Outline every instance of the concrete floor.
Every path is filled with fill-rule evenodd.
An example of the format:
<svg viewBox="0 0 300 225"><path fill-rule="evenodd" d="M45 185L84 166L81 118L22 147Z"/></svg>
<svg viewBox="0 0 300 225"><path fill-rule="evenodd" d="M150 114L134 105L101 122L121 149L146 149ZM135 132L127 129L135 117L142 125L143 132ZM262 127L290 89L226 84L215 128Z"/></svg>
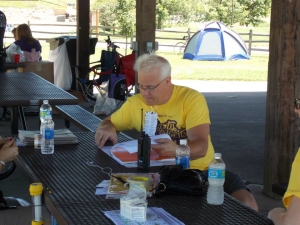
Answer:
<svg viewBox="0 0 300 225"><path fill-rule="evenodd" d="M222 156L227 168L239 174L248 183L247 187L251 190L258 204L260 213L266 216L269 210L275 207L283 207L281 199L274 199L268 196L263 193L263 166L264 162L263 158L264 144L265 118L266 92L263 90L247 90L247 92L232 92L233 89L227 86L228 90L223 90L202 92L206 98L210 110L211 124L211 135L213 144L216 152L221 152ZM3 192L5 196L13 196L23 198L30 201L29 192L28 193L29 184L18 167L15 172L8 178L0 181L0 188ZM39 115L27 115L26 119L29 130L38 130ZM0 122L0 135L10 135L10 120ZM65 122L60 115L54 115L55 128L63 128ZM92 112L94 108L90 108L86 102L79 105ZM70 130L74 132L81 130L71 123ZM25 109L28 111L35 111L29 109ZM253 84L253 88L258 86ZM129 134L137 135L129 132Z"/></svg>

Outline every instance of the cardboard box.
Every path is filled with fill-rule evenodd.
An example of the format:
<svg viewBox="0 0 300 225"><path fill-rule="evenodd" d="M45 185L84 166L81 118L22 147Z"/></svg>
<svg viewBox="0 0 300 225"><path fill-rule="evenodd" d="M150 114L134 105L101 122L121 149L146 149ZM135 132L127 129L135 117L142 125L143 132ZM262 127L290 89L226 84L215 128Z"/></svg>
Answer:
<svg viewBox="0 0 300 225"><path fill-rule="evenodd" d="M50 39L46 40L47 44L48 42L50 46L50 50L55 50L59 45L59 40L55 38Z"/></svg>
<svg viewBox="0 0 300 225"><path fill-rule="evenodd" d="M38 62L30 63L32 62L27 62L23 63L26 65L22 68L19 68L19 72L32 72L40 76L45 79L54 84L54 63L49 61L42 61ZM20 71L21 70L23 71Z"/></svg>

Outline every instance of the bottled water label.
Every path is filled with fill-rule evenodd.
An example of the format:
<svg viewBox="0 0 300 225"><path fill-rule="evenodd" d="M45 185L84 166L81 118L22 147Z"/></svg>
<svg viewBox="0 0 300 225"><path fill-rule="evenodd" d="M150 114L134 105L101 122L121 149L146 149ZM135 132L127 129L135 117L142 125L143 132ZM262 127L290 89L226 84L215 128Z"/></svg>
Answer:
<svg viewBox="0 0 300 225"><path fill-rule="evenodd" d="M215 169L209 168L208 171L208 177L210 178L217 179L221 179L225 178L225 170L223 169Z"/></svg>
<svg viewBox="0 0 300 225"><path fill-rule="evenodd" d="M189 169L190 167L190 158L189 156L185 156L181 157L180 156L176 156L176 164L181 164L183 167L183 169Z"/></svg>
<svg viewBox="0 0 300 225"><path fill-rule="evenodd" d="M46 114L47 115L52 117L52 111L46 110L41 110L40 112L40 116L41 118L45 118Z"/></svg>
<svg viewBox="0 0 300 225"><path fill-rule="evenodd" d="M46 140L49 140L54 138L54 130L52 129L44 129L44 131L43 135Z"/></svg>

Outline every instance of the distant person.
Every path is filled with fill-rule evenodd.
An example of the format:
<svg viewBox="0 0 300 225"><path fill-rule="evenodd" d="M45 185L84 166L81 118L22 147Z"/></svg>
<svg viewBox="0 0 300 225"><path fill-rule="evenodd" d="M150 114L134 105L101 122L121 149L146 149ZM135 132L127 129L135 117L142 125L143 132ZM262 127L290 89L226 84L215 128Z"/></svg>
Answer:
<svg viewBox="0 0 300 225"><path fill-rule="evenodd" d="M17 29L15 28L13 28L11 32L12 33L15 40L16 42L17 40Z"/></svg>
<svg viewBox="0 0 300 225"><path fill-rule="evenodd" d="M292 169L291 171L290 178L287 190L283 198L283 203L286 208L287 209L281 208L275 208L270 211L268 215L269 218L273 221L275 225L300 225L300 215L299 211L300 207L300 178L299 174L300 168L300 152L299 148L295 158L292 165ZM300 109L295 109L295 112L298 113L299 118L300 116Z"/></svg>
<svg viewBox="0 0 300 225"><path fill-rule="evenodd" d="M36 52L42 52L42 48L39 41L37 39L33 38L32 33L30 27L26 24L22 24L17 27L17 39L14 43L20 47L22 51L32 52L30 51L34 48Z"/></svg>

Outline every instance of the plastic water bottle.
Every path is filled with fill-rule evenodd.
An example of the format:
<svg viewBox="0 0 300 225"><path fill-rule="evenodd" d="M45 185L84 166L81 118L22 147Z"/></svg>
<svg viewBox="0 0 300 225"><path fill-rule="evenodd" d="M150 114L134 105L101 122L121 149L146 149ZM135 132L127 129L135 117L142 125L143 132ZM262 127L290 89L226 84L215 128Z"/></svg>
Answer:
<svg viewBox="0 0 300 225"><path fill-rule="evenodd" d="M189 169L190 167L190 149L188 145L187 144L187 140L185 139L181 139L180 142L180 146L179 144L176 150L176 164L181 164L183 167L183 169Z"/></svg>
<svg viewBox="0 0 300 225"><path fill-rule="evenodd" d="M54 123L51 116L47 115L45 116L45 120L43 124L42 136L41 149L41 153L44 154L53 154L54 152Z"/></svg>
<svg viewBox="0 0 300 225"><path fill-rule="evenodd" d="M48 115L52 117L52 108L49 103L48 100L43 100L43 103L41 107L40 108L40 117L41 123L43 123L45 119L45 116Z"/></svg>
<svg viewBox="0 0 300 225"><path fill-rule="evenodd" d="M224 190L223 186L225 181L225 164L222 159L221 157L221 153L216 153L214 154L214 158L209 165L208 174L209 187L207 193L207 201L209 204L216 205L220 205L223 203L224 199Z"/></svg>

